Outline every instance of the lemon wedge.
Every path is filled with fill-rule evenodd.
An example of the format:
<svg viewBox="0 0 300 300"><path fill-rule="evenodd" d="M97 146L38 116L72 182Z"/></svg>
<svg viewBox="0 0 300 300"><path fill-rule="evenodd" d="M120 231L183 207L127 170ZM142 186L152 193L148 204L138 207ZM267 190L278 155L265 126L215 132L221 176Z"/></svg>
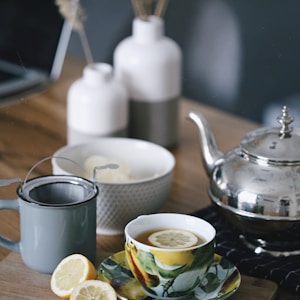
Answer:
<svg viewBox="0 0 300 300"><path fill-rule="evenodd" d="M172 248L170 249L188 248L194 246L197 244L198 240L197 236L193 233L187 230L179 229L165 229L167 230L163 230L157 231L151 234L148 238L149 241L153 246L161 248Z"/></svg>
<svg viewBox="0 0 300 300"><path fill-rule="evenodd" d="M63 298L69 298L74 288L84 281L97 278L97 272L94 266L89 260L88 258L80 254L73 254L66 257L58 264L51 277L51 289L58 297Z"/></svg>
<svg viewBox="0 0 300 300"><path fill-rule="evenodd" d="M93 300L97 299L106 300L117 300L117 296L115 291L111 285L109 283L98 280L87 280L78 285L73 291L71 295L70 300Z"/></svg>

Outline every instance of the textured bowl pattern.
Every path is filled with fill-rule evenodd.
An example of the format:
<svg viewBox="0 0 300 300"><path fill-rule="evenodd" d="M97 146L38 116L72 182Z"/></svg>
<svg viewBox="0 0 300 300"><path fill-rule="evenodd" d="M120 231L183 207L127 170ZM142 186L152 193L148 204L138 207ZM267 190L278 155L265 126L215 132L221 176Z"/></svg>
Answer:
<svg viewBox="0 0 300 300"><path fill-rule="evenodd" d="M161 178L155 179L148 182L115 185L107 184L98 184L99 192L97 214L97 233L102 234L119 234L123 233L125 225L131 220L142 214L156 213L164 203L163 199L167 199L172 181L172 176L166 175Z"/></svg>

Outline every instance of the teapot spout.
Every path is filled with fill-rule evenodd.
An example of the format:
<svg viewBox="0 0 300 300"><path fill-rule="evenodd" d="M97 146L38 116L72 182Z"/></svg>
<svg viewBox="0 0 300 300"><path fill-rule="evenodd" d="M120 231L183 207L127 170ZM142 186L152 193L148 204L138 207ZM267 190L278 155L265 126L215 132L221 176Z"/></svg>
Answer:
<svg viewBox="0 0 300 300"><path fill-rule="evenodd" d="M188 115L188 119L192 121L197 127L199 132L199 139L200 145L202 152L202 157L204 164L205 170L209 177L212 175L212 172L215 167L225 155L218 148L216 142L211 129L207 121L204 117L200 112L190 111Z"/></svg>

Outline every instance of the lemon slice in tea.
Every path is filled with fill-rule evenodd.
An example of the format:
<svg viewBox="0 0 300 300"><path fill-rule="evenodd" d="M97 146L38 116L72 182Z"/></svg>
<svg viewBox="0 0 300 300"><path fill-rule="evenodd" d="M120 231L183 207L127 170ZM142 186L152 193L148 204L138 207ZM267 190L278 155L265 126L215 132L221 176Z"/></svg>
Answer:
<svg viewBox="0 0 300 300"><path fill-rule="evenodd" d="M149 241L153 246L161 248L168 248L172 249L187 248L194 246L198 243L198 237L193 233L187 230L179 229L165 229L167 230L163 230L157 231L151 234L148 238Z"/></svg>

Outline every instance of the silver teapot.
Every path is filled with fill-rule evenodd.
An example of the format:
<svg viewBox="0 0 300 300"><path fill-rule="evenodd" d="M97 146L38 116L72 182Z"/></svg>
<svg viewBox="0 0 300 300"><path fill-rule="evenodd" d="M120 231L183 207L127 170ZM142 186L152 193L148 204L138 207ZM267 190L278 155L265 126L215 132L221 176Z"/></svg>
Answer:
<svg viewBox="0 0 300 300"><path fill-rule="evenodd" d="M239 146L225 154L219 150L209 125L201 113L192 110L187 117L198 126L203 161L207 173L210 178L209 195L212 201L229 222L241 232L240 237L243 242L257 253L267 252L274 256L300 254L300 128L292 128L293 117L289 113L287 107L283 106L281 115L277 119L279 127L261 128L248 133L242 139Z"/></svg>

